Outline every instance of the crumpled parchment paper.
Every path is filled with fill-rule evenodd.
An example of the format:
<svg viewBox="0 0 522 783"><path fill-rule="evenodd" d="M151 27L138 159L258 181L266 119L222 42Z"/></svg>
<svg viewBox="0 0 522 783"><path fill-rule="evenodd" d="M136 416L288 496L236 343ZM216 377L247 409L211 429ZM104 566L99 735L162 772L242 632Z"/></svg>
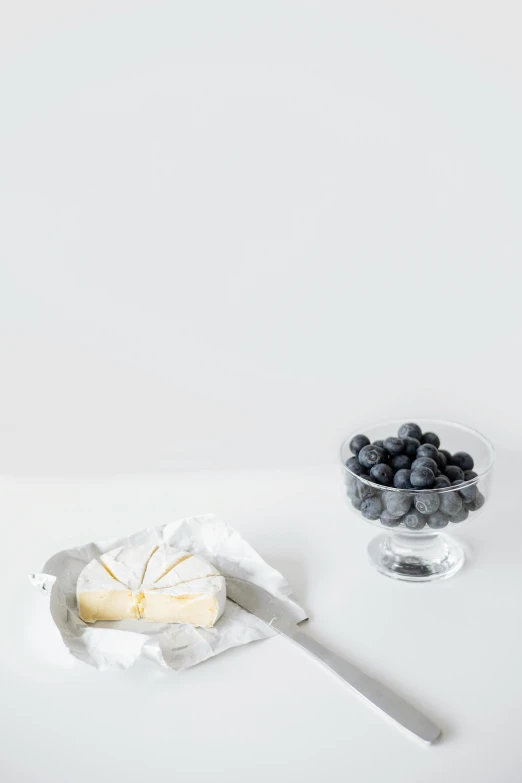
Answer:
<svg viewBox="0 0 522 783"><path fill-rule="evenodd" d="M213 514L183 519L160 527L146 529L130 536L95 542L58 552L48 560L41 573L29 574L32 584L50 595L50 611L65 645L75 657L99 669L127 669L141 658L148 658L167 668L182 670L235 646L272 636L277 633L263 622L228 599L224 613L213 628L199 628L182 624L161 624L138 620L86 624L79 617L76 596L76 580L85 565L105 552L123 544L164 543L205 557L225 576L237 576L259 585L283 601L298 623L307 616L293 595L289 584L280 573L267 564L239 533Z"/></svg>

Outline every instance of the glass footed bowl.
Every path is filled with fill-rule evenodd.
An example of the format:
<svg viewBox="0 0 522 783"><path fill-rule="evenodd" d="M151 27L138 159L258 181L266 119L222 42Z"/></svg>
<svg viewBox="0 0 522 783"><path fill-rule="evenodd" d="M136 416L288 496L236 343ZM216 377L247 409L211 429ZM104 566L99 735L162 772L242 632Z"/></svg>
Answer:
<svg viewBox="0 0 522 783"><path fill-rule="evenodd" d="M473 456L475 477L458 485L436 489L398 489L394 487L385 487L367 478L357 475L345 464L353 456L349 444L356 434L365 434L371 442L397 436L402 419L359 428L344 440L340 452L345 496L353 512L384 531L371 541L368 548L370 559L379 572L393 578L414 581L427 581L452 577L461 567L465 558L461 545L449 534L465 525L469 525L487 505L490 495L491 475L494 462L494 450L490 442L477 431L453 422L434 419L415 419L423 433L429 432L436 433L440 439L440 448L454 454L463 450ZM419 524L418 529L412 529L406 525Z"/></svg>

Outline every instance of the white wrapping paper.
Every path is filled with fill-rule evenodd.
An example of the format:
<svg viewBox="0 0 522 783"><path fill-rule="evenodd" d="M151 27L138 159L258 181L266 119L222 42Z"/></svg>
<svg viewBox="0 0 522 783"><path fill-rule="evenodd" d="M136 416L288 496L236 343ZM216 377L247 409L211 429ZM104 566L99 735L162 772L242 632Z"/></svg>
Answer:
<svg viewBox="0 0 522 783"><path fill-rule="evenodd" d="M50 594L50 611L66 646L75 657L99 669L126 669L142 658L149 658L164 667L180 670L197 664L232 647L272 636L275 632L259 619L227 599L224 613L213 628L197 628L189 625L152 623L142 620L132 620L86 624L79 617L76 596L76 585L79 574L91 560L120 545L154 543L164 543L205 557L225 576L241 577L262 587L283 601L298 622L306 618L306 614L293 595L290 586L281 574L267 564L238 532L212 514L184 519L161 527L146 529L128 537L90 543L60 552L49 559L42 572L29 575L33 585Z"/></svg>

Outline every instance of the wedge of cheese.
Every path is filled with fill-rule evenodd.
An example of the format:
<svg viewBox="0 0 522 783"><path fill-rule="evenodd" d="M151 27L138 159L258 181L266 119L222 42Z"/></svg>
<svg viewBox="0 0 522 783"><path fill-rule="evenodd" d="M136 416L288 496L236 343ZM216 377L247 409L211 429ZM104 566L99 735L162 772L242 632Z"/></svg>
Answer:
<svg viewBox="0 0 522 783"><path fill-rule="evenodd" d="M167 552L162 555L159 548L152 557L147 568L143 583L155 589L169 588L188 581L213 576L219 576L218 570L202 557L179 551L174 553L169 557ZM155 559L162 559L167 566L164 570L155 568Z"/></svg>
<svg viewBox="0 0 522 783"><path fill-rule="evenodd" d="M153 554L158 548L157 544L153 545L122 546L101 555L101 561L109 573L116 579L129 587L133 591L138 590L142 583L144 575L147 565Z"/></svg>
<svg viewBox="0 0 522 783"><path fill-rule="evenodd" d="M85 622L93 623L98 620L131 619L139 619L139 608L135 600L133 592L129 587L116 580L99 561L93 560L82 570L77 583L77 597L80 616Z"/></svg>
<svg viewBox="0 0 522 783"><path fill-rule="evenodd" d="M184 560L192 558L191 554L183 550L179 550L169 546L162 545L157 548L148 561L143 580L143 585L153 585L170 571Z"/></svg>
<svg viewBox="0 0 522 783"><path fill-rule="evenodd" d="M187 623L195 626L212 627L224 611L226 598L225 580L221 575L207 578L196 579L173 586L160 589L145 591L140 602L140 615L151 622Z"/></svg>
<svg viewBox="0 0 522 783"><path fill-rule="evenodd" d="M168 546L140 546L120 547L101 556L101 562L93 560L81 572L77 585L77 599L81 619L90 623L100 620L144 619L152 622L185 623L197 626L212 627L224 611L226 598L225 581L216 568L203 558Z"/></svg>

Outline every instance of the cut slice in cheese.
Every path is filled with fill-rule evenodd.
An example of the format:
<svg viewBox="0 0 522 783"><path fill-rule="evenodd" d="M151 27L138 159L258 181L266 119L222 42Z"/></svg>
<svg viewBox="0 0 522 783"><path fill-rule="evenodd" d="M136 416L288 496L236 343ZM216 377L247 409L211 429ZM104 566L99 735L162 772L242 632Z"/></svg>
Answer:
<svg viewBox="0 0 522 783"><path fill-rule="evenodd" d="M143 579L143 585L152 585L162 578L172 569L184 560L192 557L191 553L165 545L158 547L149 560L147 566Z"/></svg>
<svg viewBox="0 0 522 783"><path fill-rule="evenodd" d="M102 563L96 560L91 561L80 574L77 585L77 596L80 616L86 623L100 620L145 619L154 622L167 622L187 623L197 626L212 627L224 611L226 598L225 580L211 564L203 558L171 547L129 546L115 549L101 556Z"/></svg>
<svg viewBox="0 0 522 783"><path fill-rule="evenodd" d="M215 567L199 556L190 556L181 560L178 564L168 571L158 580L152 585L156 589L170 588L182 583L206 577L219 576L219 573Z"/></svg>
<svg viewBox="0 0 522 783"><path fill-rule="evenodd" d="M93 560L82 570L77 583L77 597L80 616L84 621L90 623L100 620L110 620L135 619L139 617L139 608L132 591L126 586L114 579L99 561Z"/></svg>
<svg viewBox="0 0 522 783"><path fill-rule="evenodd" d="M132 590L136 590L141 586L146 569L150 559L153 554L158 548L156 544L151 545L121 546L102 555L100 559L107 570L113 577L130 588Z"/></svg>
<svg viewBox="0 0 522 783"><path fill-rule="evenodd" d="M146 590L140 602L140 614L143 618L153 622L166 622L187 623L197 626L212 627L224 611L226 598L226 590L225 581L222 576L215 576L207 578L195 579L172 587L161 589Z"/></svg>

